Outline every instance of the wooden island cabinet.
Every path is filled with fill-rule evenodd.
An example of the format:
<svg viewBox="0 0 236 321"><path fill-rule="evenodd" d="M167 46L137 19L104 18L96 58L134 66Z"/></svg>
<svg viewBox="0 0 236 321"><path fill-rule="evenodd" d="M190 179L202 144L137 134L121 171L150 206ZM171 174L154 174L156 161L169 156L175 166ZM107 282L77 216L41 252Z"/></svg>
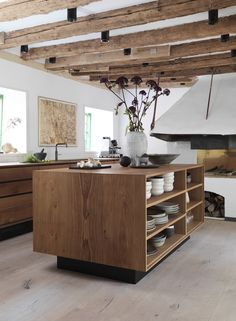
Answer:
<svg viewBox="0 0 236 321"><path fill-rule="evenodd" d="M200 165L168 165L150 169L123 168L116 163L112 168L95 170L60 169L39 171L35 171L33 177L33 199L34 251L56 255L58 267L109 277L135 283L169 254L186 240L192 232L204 222L204 204L203 199L204 187L203 178L204 168ZM169 222L158 226L150 233L146 233L147 209L164 201L171 201L179 203L180 209L178 214L169 216ZM174 190L158 196L153 196L146 201L146 180L169 172L175 172ZM147 241L171 225L175 225L175 232L154 255L147 256ZM192 181L187 184L187 173L191 173ZM191 210L192 220L188 219Z"/></svg>

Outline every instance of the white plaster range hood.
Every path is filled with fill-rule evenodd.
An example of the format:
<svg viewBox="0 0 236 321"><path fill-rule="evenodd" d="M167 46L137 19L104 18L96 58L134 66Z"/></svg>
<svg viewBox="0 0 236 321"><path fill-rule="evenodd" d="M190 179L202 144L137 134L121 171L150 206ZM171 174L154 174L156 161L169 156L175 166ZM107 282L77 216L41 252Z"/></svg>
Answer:
<svg viewBox="0 0 236 321"><path fill-rule="evenodd" d="M150 135L167 141L191 141L191 147L194 149L221 149L236 148L236 74L226 74L224 75L214 75L213 82L208 119L206 121L206 116L209 93L211 76L207 76L201 77L197 83L175 104L163 115L156 122L155 126Z"/></svg>

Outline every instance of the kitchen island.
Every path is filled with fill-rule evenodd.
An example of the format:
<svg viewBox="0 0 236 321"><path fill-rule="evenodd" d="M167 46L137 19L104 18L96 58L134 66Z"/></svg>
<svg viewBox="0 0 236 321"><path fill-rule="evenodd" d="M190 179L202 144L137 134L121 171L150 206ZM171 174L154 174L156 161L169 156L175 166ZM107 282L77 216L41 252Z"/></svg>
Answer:
<svg viewBox="0 0 236 321"><path fill-rule="evenodd" d="M34 237L34 250L38 252L56 255L58 267L109 277L135 283L158 263L186 240L192 232L204 222L203 208L204 210L203 194L204 190L203 181L204 168L200 165L168 165L150 169L123 168L116 163L112 168L92 170L70 169L62 169L35 171L33 177L33 215ZM170 217L168 223L159 225L151 232L146 233L147 209L162 202L168 200L178 202L180 209L179 213ZM149 178L164 174L170 172L175 172L174 190L146 200L146 182ZM154 255L147 256L147 242L154 236L163 231L170 225L174 225L176 231ZM191 174L192 179L191 183L187 183L187 172ZM186 192L191 200L187 203ZM193 220L187 219L190 212Z"/></svg>
<svg viewBox="0 0 236 321"><path fill-rule="evenodd" d="M26 163L12 162L0 163L0 241L12 237L32 231L32 174L34 170L39 170L61 168L68 168L70 165L75 164L80 160L69 160L49 161L38 163ZM114 159L102 159L101 161L104 163L118 162L118 160L113 158Z"/></svg>

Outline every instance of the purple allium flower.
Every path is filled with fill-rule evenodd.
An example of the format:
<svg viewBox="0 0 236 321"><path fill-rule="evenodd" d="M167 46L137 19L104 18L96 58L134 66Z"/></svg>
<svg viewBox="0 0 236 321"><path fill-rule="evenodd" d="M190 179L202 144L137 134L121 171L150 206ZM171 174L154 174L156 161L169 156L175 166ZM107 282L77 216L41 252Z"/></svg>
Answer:
<svg viewBox="0 0 236 321"><path fill-rule="evenodd" d="M141 90L139 93L139 94L144 96L147 95L146 91L145 90Z"/></svg>
<svg viewBox="0 0 236 321"><path fill-rule="evenodd" d="M170 90L166 88L166 89L163 90L163 94L167 96L169 96L170 92Z"/></svg>
<svg viewBox="0 0 236 321"><path fill-rule="evenodd" d="M132 83L136 85L140 85L142 82L142 78L139 76L134 76L131 80Z"/></svg>
<svg viewBox="0 0 236 321"><path fill-rule="evenodd" d="M157 91L157 87L158 87L157 83L153 80L148 80L146 83L146 85L152 89Z"/></svg>
<svg viewBox="0 0 236 321"><path fill-rule="evenodd" d="M100 79L100 83L104 83L105 84L109 82L108 78L103 77L103 78Z"/></svg>
<svg viewBox="0 0 236 321"><path fill-rule="evenodd" d="M136 110L136 107L132 106L131 107L130 105L129 110L132 114L135 114Z"/></svg>
<svg viewBox="0 0 236 321"><path fill-rule="evenodd" d="M115 82L117 84L122 88L124 88L128 83L128 79L126 77L122 76L118 78L117 78Z"/></svg>

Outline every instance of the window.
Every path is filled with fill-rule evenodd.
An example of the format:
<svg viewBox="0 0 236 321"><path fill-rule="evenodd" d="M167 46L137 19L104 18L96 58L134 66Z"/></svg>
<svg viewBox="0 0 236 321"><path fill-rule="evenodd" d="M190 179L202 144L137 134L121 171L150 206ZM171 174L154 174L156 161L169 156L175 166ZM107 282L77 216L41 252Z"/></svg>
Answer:
<svg viewBox="0 0 236 321"><path fill-rule="evenodd" d="M103 137L107 136L113 138L113 113L114 112L105 110L97 109L95 108L85 107L85 151L100 151L102 147L103 141Z"/></svg>
<svg viewBox="0 0 236 321"><path fill-rule="evenodd" d="M1 152L18 152L25 153L27 148L26 147L26 93L21 91L13 90L0 87L0 144Z"/></svg>

